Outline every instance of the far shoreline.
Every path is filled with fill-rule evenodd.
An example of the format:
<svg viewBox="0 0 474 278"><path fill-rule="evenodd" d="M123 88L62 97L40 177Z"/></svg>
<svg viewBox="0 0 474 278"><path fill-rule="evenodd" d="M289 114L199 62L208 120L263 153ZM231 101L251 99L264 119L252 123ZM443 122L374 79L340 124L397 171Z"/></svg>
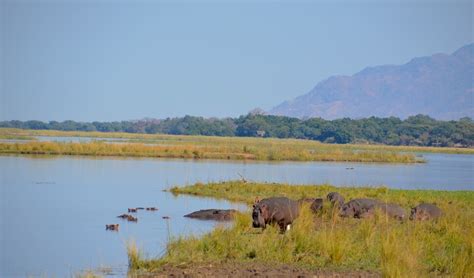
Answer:
<svg viewBox="0 0 474 278"><path fill-rule="evenodd" d="M345 144L327 143L323 143L319 141L305 139L261 137L219 136L191 135L152 134L140 133L110 132L88 131L70 131L48 130L39 130L8 128L0 128L0 139L5 139L34 140L36 136L53 137L83 137L111 139L128 139L133 141L123 141L127 143L153 143L153 141L181 141L181 143L191 142L200 143L210 140L215 140L218 142L227 142L244 144L247 143L254 143L256 140L269 143L275 142L302 143L327 147L338 147L348 149L373 150L379 150L415 153L419 152L426 153L442 153L465 154L474 154L474 148L464 147L439 147L417 146L395 145L389 145L373 143L363 144L355 144L351 143Z"/></svg>

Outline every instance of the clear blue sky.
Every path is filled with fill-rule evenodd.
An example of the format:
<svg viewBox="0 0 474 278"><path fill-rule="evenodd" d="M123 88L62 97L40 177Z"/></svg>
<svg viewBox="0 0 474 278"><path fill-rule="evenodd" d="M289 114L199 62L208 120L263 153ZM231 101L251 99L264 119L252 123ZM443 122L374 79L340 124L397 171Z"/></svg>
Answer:
<svg viewBox="0 0 474 278"><path fill-rule="evenodd" d="M226 1L209 1L196 3L171 1L94 1L84 0L44 1L0 0L1 36L0 48L1 77L0 120L54 120L103 121L137 119L148 117L160 118L189 115L226 117L245 114L254 107L269 109L283 101L306 93L320 81L332 75L352 74L368 66L405 63L412 58L441 52L449 53L466 44L473 42L473 1L330 1L326 2Z"/></svg>

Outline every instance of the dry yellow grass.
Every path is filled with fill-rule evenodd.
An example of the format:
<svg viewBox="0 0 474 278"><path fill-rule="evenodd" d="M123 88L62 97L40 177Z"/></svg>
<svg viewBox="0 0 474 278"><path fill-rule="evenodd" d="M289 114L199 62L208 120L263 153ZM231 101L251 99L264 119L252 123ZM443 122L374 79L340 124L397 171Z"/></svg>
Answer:
<svg viewBox="0 0 474 278"><path fill-rule="evenodd" d="M0 143L0 153L67 155L123 156L187 158L226 159L269 160L276 161L333 161L358 162L407 163L424 162L411 153L401 153L389 147L364 145L338 145L324 144L314 141L291 139L252 138L230 137L183 136L118 133L80 132L45 131L6 129L0 129L0 134L12 136L54 136L81 137L85 136L101 138L121 138L127 141L111 144L94 141L87 143L30 142L21 144L9 143Z"/></svg>
<svg viewBox="0 0 474 278"><path fill-rule="evenodd" d="M301 148L298 146L277 146L270 144L263 144L259 147L250 147L244 146L243 150L234 145L175 144L154 145L139 143L119 143L113 144L102 142L94 141L85 143L38 142L20 143L0 143L0 153L7 154L74 155L109 156L142 157L192 158L193 159L213 159L246 160L291 161L334 161L359 162L404 163L424 162L411 154L402 154L390 152L378 151L363 151L330 149L318 150Z"/></svg>

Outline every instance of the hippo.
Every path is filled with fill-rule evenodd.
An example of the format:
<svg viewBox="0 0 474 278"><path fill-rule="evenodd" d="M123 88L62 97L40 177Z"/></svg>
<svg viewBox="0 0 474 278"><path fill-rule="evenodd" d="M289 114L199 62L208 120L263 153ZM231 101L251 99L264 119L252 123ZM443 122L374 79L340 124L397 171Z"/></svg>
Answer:
<svg viewBox="0 0 474 278"><path fill-rule="evenodd" d="M109 230L118 231L119 227L119 224L106 224L106 230Z"/></svg>
<svg viewBox="0 0 474 278"><path fill-rule="evenodd" d="M136 213L137 211L137 209L135 208L128 208L128 212L131 213Z"/></svg>
<svg viewBox="0 0 474 278"><path fill-rule="evenodd" d="M442 214L442 210L435 205L433 204L423 203L411 209L411 214L409 219L412 220L430 220L439 218Z"/></svg>
<svg viewBox="0 0 474 278"><path fill-rule="evenodd" d="M323 199L321 198L315 198L313 202L311 204L310 209L314 212L322 211L323 205Z"/></svg>
<svg viewBox="0 0 474 278"><path fill-rule="evenodd" d="M128 215L127 220L133 222L137 222L138 220L139 219L131 215Z"/></svg>
<svg viewBox="0 0 474 278"><path fill-rule="evenodd" d="M287 229L289 229L294 220L298 217L299 213L299 206L297 201L292 200L285 197L273 197L271 198L263 199L260 201L257 200L253 207L252 217L253 219L253 227L256 228L260 227L265 230L267 224L278 224L282 233Z"/></svg>
<svg viewBox="0 0 474 278"><path fill-rule="evenodd" d="M316 212L322 211L323 205L323 199L321 198L301 198L303 199L299 199L298 202L300 206L305 203L309 203L310 204L310 208L313 213L318 213Z"/></svg>
<svg viewBox="0 0 474 278"><path fill-rule="evenodd" d="M400 206L396 204L392 203L380 203L373 206L374 207L368 209L368 211L361 214L359 218L369 218L374 216L376 209L380 209L382 213L392 218L403 221L406 217L406 211Z"/></svg>
<svg viewBox="0 0 474 278"><path fill-rule="evenodd" d="M332 203L333 206L336 206L340 208L343 206L345 200L344 197L337 192L330 192L327 196L327 200Z"/></svg>
<svg viewBox="0 0 474 278"><path fill-rule="evenodd" d="M156 211L159 209L155 207L147 207L146 210L149 211Z"/></svg>
<svg viewBox="0 0 474 278"><path fill-rule="evenodd" d="M123 214L116 217L119 217L117 218L128 219L129 216L131 216L127 214Z"/></svg>
<svg viewBox="0 0 474 278"><path fill-rule="evenodd" d="M363 214L366 213L375 206L381 203L379 200L363 198L359 198L361 199L354 199L348 202L341 207L340 216L343 217L349 217L360 218L366 215Z"/></svg>
<svg viewBox="0 0 474 278"><path fill-rule="evenodd" d="M227 221L234 219L234 215L237 211L233 209L204 209L206 210L201 210L190 213L191 214L184 215L184 217L193 218L203 220Z"/></svg>

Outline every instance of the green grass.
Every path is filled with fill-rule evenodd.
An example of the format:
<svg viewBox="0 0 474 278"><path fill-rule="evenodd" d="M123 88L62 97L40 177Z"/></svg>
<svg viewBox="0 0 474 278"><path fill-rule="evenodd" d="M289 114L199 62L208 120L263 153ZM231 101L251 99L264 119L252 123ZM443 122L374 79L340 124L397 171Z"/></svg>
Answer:
<svg viewBox="0 0 474 278"><path fill-rule="evenodd" d="M186 145L177 144L177 145L168 144L164 145L148 145L140 143L124 143L112 144L104 142L95 141L84 143L60 142L39 142L17 143L0 143L0 153L9 154L65 155L119 156L132 157L156 157L179 158L206 159L249 160L284 161L329 161L362 162L401 163L408 163L423 162L411 154L403 154L388 152L364 152L333 150L321 150L317 152L303 149L274 147L270 144L257 148L240 150L234 147L211 145L203 146L190 144Z"/></svg>
<svg viewBox="0 0 474 278"><path fill-rule="evenodd" d="M314 151L338 150L342 151L397 152L408 152L413 153L421 152L444 153L474 154L474 148L431 147L409 146L395 146L379 145L357 144L345 144L341 145L335 144L326 144L310 140L288 139L262 138L236 137L196 136L173 135L161 134L143 134L116 132L94 132L72 131L40 130L29 130L9 128L0 128L0 136L4 135L17 136L26 136L30 137L41 136L70 137L114 138L130 140L132 142L148 143L169 144L174 145L215 146L226 147L236 149L239 151L253 151L251 149L271 146L280 149L288 148L297 150L301 148Z"/></svg>
<svg viewBox="0 0 474 278"><path fill-rule="evenodd" d="M12 136L81 136L119 138L131 140L114 144L94 141L87 143L31 142L22 144L12 143L0 143L0 153L9 154L32 154L65 155L121 156L142 157L157 157L205 159L232 159L278 161L331 161L354 162L405 163L423 162L423 159L418 158L412 153L401 153L397 150L385 147L379 148L373 146L355 145L336 145L324 144L314 141L290 139L247 138L227 137L153 135L121 133L77 132L44 131L28 130L0 129L0 134Z"/></svg>
<svg viewBox="0 0 474 278"><path fill-rule="evenodd" d="M23 135L7 134L1 134L0 132L0 139L7 140L36 140L36 138L32 136Z"/></svg>
<svg viewBox="0 0 474 278"><path fill-rule="evenodd" d="M377 198L389 202L395 202L407 209L422 202L436 203L444 212L444 216L437 221L416 222L410 221L400 222L378 215L373 219L341 219L328 203L324 205L322 213L314 215L305 207L291 230L282 235L277 228L269 228L263 231L251 227L250 211L237 215L234 225L230 228L219 226L213 231L201 237L182 237L173 239L168 245L166 255L162 258L149 260L136 256L130 262L131 270L155 271L165 264L176 265L194 263L244 262L286 264L313 269L346 270L374 270L387 277L418 277L438 275L447 275L457 277L471 277L474 273L474 259L473 255L474 233L474 191L392 190L384 187L374 188L338 188L328 185L304 186L295 186L279 184L266 184L235 182L200 184L184 187L175 187L170 190L175 194L189 194L219 198L252 204L256 196L263 198L273 196L285 196L295 199L306 197L322 197L332 191L338 191L348 199L359 197Z"/></svg>

